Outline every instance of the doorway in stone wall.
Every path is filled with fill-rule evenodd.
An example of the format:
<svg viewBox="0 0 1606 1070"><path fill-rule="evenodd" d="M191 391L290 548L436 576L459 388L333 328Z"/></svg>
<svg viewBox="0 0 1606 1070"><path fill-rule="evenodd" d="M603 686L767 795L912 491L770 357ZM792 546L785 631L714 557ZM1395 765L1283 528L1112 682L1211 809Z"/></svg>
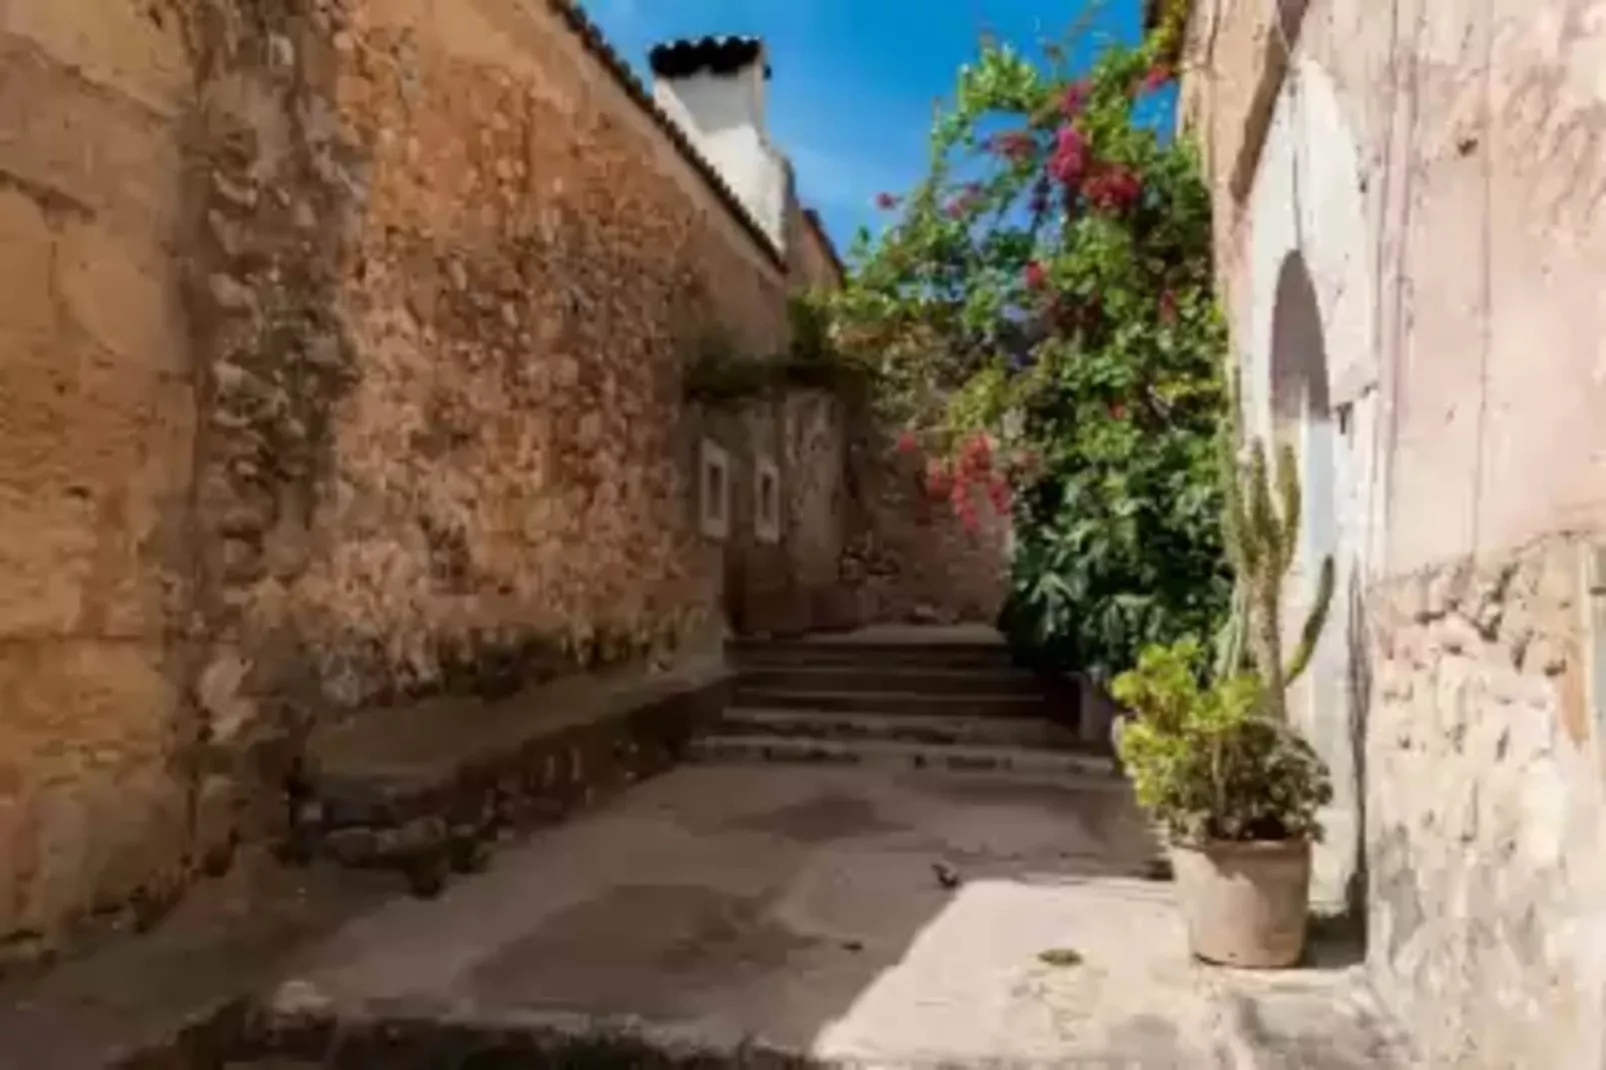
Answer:
<svg viewBox="0 0 1606 1070"><path fill-rule="evenodd" d="M1314 601L1322 561L1331 555L1336 568L1336 592L1310 668L1291 694L1291 712L1332 769L1336 799L1326 819L1331 836L1328 848L1318 854L1314 893L1324 906L1342 907L1349 896L1347 887L1354 873L1358 815L1350 727L1351 702L1346 649L1349 564L1342 543L1341 495L1347 431L1332 403L1328 356L1316 291L1304 258L1296 251L1283 260L1276 285L1270 353L1271 436L1278 451L1293 446L1302 490L1299 546L1284 591L1285 619L1292 640Z"/></svg>

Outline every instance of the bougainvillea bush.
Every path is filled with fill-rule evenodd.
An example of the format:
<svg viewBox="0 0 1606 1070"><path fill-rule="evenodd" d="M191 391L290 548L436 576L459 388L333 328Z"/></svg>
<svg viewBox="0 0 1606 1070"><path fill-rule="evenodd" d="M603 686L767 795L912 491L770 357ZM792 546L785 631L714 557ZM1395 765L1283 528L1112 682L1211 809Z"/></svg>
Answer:
<svg viewBox="0 0 1606 1070"><path fill-rule="evenodd" d="M1209 200L1192 147L1141 122L1139 116L1170 81L1179 21L1172 17L1141 46L1107 46L1085 73L1072 74L1065 47L1045 47L1042 62L992 41L960 72L956 94L933 123L931 172L913 191L878 198L889 224L876 239L861 233L852 281L833 299L836 343L877 369L885 416L904 429L897 448L926 453L930 490L950 497L960 514L986 507L1012 510L1016 533L1013 589L1002 623L1016 643L1055 664L1103 677L1132 665L1142 647L1217 628L1231 588L1221 549L1215 443L1226 400L1220 371L1225 334L1211 295Z"/></svg>

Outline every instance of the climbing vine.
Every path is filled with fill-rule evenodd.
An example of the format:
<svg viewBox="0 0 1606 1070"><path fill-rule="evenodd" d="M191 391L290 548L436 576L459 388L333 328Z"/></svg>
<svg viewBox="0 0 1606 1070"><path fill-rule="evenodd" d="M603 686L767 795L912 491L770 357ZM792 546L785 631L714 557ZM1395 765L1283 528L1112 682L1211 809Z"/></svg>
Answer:
<svg viewBox="0 0 1606 1070"><path fill-rule="evenodd" d="M1215 628L1230 591L1219 534L1221 499L1213 450L1225 405L1221 369L1225 332L1212 297L1209 198L1192 148L1142 120L1172 83L1185 10L1175 4L1144 43L1104 48L1087 71L1072 72L1068 46L1049 46L1041 63L999 42L985 42L976 61L960 70L955 94L933 121L930 174L908 193L877 198L890 223L875 240L862 232L852 255L857 270L832 304L837 346L876 368L882 414L904 429L897 448L926 455L929 491L948 497L963 519L980 506L1012 511L1017 535L1013 588L1003 623L1017 644L1061 665L1104 675L1131 665L1142 646Z"/></svg>

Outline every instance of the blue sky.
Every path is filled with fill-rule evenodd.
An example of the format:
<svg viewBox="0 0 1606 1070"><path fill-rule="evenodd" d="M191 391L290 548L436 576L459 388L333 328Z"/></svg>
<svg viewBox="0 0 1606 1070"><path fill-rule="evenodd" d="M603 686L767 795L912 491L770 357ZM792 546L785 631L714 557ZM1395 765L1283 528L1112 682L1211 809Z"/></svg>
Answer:
<svg viewBox="0 0 1606 1070"><path fill-rule="evenodd" d="M710 34L753 34L765 39L773 72L768 105L772 140L794 161L800 198L820 212L834 240L845 252L856 227L877 224L872 200L878 191L902 192L923 175L933 99L951 92L959 66L974 55L982 31L1029 52L1044 37L1061 38L1082 11L1078 0L582 0L582 5L646 82L646 49L662 39ZM1130 39L1139 33L1139 0L1104 0L1094 18L1094 34Z"/></svg>

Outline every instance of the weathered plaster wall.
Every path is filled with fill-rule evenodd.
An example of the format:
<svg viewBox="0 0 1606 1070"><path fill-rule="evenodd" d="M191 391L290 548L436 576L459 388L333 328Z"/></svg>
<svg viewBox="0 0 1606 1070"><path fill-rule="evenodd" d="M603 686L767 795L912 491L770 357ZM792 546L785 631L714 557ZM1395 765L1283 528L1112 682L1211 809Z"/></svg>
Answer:
<svg viewBox="0 0 1606 1070"><path fill-rule="evenodd" d="M1319 65L1296 61L1285 93L1271 117L1246 205L1246 243L1239 252L1234 323L1242 361L1250 429L1268 442L1295 445L1301 460L1303 539L1288 585L1288 629L1296 635L1308 607L1323 558L1334 557L1337 594L1309 670L1292 695L1291 707L1332 770L1335 798L1326 815L1327 838L1317 852L1314 898L1320 908L1336 910L1359 900L1360 793L1354 729L1362 700L1347 669L1347 646L1362 626L1360 591L1367 573L1368 504L1373 500L1376 363L1373 339L1372 251L1367 244L1357 145L1334 86Z"/></svg>
<svg viewBox="0 0 1606 1070"><path fill-rule="evenodd" d="M154 913L197 860L185 761L195 722L183 711L192 536L188 504L196 422L191 363L173 251L182 234L182 147L192 73L176 26L156 23L134 5L65 1L0 6L0 386L0 964L48 949L69 923Z"/></svg>
<svg viewBox="0 0 1606 1070"><path fill-rule="evenodd" d="M1213 166L1219 245L1236 345L1251 370L1257 415L1269 425L1278 271L1295 252L1311 273L1331 396L1338 548L1349 569L1337 666L1347 671L1348 709L1320 711L1319 739L1358 738L1348 757L1365 786L1353 816L1364 826L1373 968L1420 1041L1427 1065L1598 1067L1606 983L1598 700L1585 680L1598 636L1581 604L1578 543L1606 527L1605 351L1606 189L1606 5L1597 0L1439 4L1402 0L1379 11L1316 1L1305 14L1289 76L1279 83L1263 20L1272 6L1222 0L1198 5L1192 30L1196 67L1184 94ZM1256 122L1257 83L1273 106Z"/></svg>
<svg viewBox="0 0 1606 1070"><path fill-rule="evenodd" d="M702 416L703 431L728 451L731 464L730 531L721 548L723 570L722 607L733 631L741 635L798 634L831 625L838 600L838 562L843 543L847 502L844 475L844 407L838 398L821 392L799 391L705 412ZM779 510L778 538L767 542L758 536L758 462L772 463L778 478Z"/></svg>

